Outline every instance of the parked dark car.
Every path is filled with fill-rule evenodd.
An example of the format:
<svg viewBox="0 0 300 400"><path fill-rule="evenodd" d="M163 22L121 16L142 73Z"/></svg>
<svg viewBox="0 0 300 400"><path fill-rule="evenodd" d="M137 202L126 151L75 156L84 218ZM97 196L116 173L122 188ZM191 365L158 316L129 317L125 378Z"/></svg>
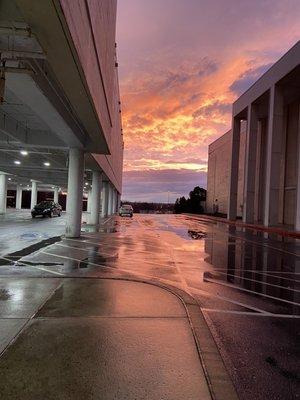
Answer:
<svg viewBox="0 0 300 400"><path fill-rule="evenodd" d="M42 216L44 217L48 216L51 218L56 215L60 217L61 216L62 208L59 204L52 201L42 201L34 207L31 211L32 218L34 218L37 216Z"/></svg>

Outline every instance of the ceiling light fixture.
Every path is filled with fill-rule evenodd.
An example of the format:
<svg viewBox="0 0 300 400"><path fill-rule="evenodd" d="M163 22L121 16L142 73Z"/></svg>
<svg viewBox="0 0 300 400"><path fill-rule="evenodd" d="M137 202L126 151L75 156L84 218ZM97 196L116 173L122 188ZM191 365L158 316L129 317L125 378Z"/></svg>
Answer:
<svg viewBox="0 0 300 400"><path fill-rule="evenodd" d="M16 160L15 159L14 164L19 165L22 163L18 160Z"/></svg>
<svg viewBox="0 0 300 400"><path fill-rule="evenodd" d="M21 150L20 153L21 155L26 156L28 155L28 151L26 150Z"/></svg>
<svg viewBox="0 0 300 400"><path fill-rule="evenodd" d="M44 162L44 164L43 162L44 166L49 167L50 166L50 162Z"/></svg>

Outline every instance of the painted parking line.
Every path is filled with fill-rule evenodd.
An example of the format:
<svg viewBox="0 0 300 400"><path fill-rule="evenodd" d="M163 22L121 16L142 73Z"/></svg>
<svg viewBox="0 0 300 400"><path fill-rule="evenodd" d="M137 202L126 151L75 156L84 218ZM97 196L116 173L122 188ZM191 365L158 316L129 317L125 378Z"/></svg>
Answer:
<svg viewBox="0 0 300 400"><path fill-rule="evenodd" d="M260 284L274 287L282 289L287 290L294 292L300 292L300 290L295 289L279 285L273 284L263 281L250 278L243 277L232 274L220 272L218 270L218 274L234 277L242 280L246 280L252 282L260 283Z"/></svg>
<svg viewBox="0 0 300 400"><path fill-rule="evenodd" d="M204 281L209 282L215 283L220 285L232 288L238 290L253 294L268 298L282 302L298 306L300 306L300 303L298 303L283 299L273 296L258 292L254 291L244 288L231 284L223 282L221 282L215 279L208 278L204 278Z"/></svg>
<svg viewBox="0 0 300 400"><path fill-rule="evenodd" d="M113 240L114 243L116 243L115 246L122 245L122 246L126 245L126 241L124 244L124 240L125 237L126 239L130 236L127 235L125 236L124 237L124 238L115 238ZM154 245L146 243L145 241L142 241L138 243L149 248L153 248L153 250L157 250L158 249L158 245ZM93 239L101 241L102 239L103 238L98 238L95 236L82 235L81 237L83 237L89 239ZM88 242L85 240L79 240L77 241L84 242ZM65 238L68 240L78 240L76 239L71 239ZM104 238L105 236L107 241L107 237L105 234L104 236ZM100 245L104 244L103 243L99 244Z"/></svg>
<svg viewBox="0 0 300 400"><path fill-rule="evenodd" d="M61 243L56 243L51 246L58 246L66 248L68 248L81 251L87 251L87 252L91 251L90 249L81 247L77 247L71 246ZM103 252L93 252L94 254L105 255L103 256L113 257L117 255L117 253L111 254Z"/></svg>
<svg viewBox="0 0 300 400"><path fill-rule="evenodd" d="M205 308L201 308L202 311L207 312L221 313L228 314L232 314L248 316L263 317L269 317L295 319L300 319L300 315L280 314L272 313L266 313L248 312L232 310L214 309Z"/></svg>
<svg viewBox="0 0 300 400"><path fill-rule="evenodd" d="M257 307L241 302L222 296L218 294L211 293L207 291L200 289L195 288L191 288L193 293L195 293L195 295L199 295L203 296L205 293L205 295L209 295L210 297L214 297L220 300L239 306L245 308L250 309L256 312L260 313L273 315L272 313Z"/></svg>
<svg viewBox="0 0 300 400"><path fill-rule="evenodd" d="M94 266L95 266L107 269L111 271L118 272L133 274L139 278L144 278L153 280L154 279L158 280L160 282L172 285L174 286L176 282L174 281L168 280L164 278L157 278L159 277L153 275L141 274L138 272L134 270L117 268L101 264L95 263L74 258L51 253L46 251L43 251L44 254L50 255L52 256L79 262L84 262L89 265Z"/></svg>
<svg viewBox="0 0 300 400"><path fill-rule="evenodd" d="M120 250L126 250L126 252L130 251L135 254L139 253L148 255L152 254L152 251L149 251L137 249L135 247L131 249L127 247L127 245L126 244L116 245L111 245L103 243L104 242L100 243L93 242L86 240L81 240L70 238L65 238L64 241L72 241L85 244L89 244L104 248ZM154 248L157 250L157 247Z"/></svg>
<svg viewBox="0 0 300 400"><path fill-rule="evenodd" d="M16 262L20 265L28 267L35 269L41 270L47 272L48 272L55 275L64 275L60 273L59 272L50 270L40 266L36 266L32 265L28 262L28 263L25 261L15 261L11 260L8 258L4 257L0 257L0 261L2 259L6 261L12 262Z"/></svg>
<svg viewBox="0 0 300 400"><path fill-rule="evenodd" d="M282 271L263 271L259 271L251 269L252 270L246 269L235 268L234 267L235 271L249 272L253 272L263 274L268 274L270 273L275 274L273 273L282 274L299 275L300 273L300 272L296 272ZM226 271L231 268L229 267L228 269L220 268L214 268L214 271Z"/></svg>

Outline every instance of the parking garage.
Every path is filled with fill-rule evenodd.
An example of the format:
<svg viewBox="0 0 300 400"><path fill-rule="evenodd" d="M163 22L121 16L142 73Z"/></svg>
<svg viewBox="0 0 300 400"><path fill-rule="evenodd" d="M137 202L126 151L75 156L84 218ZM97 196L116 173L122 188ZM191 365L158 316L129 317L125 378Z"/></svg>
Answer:
<svg viewBox="0 0 300 400"><path fill-rule="evenodd" d="M82 211L88 211L88 224L99 225L99 218L114 214L120 201L123 154L123 146L115 38L116 4L98 6L92 13L88 4L82 11L79 5L66 2L29 2L16 0L1 2L0 11L0 99L0 214L5 214L7 210L31 209L40 201L53 201L61 204L66 213L66 235L70 237L80 236ZM79 17L84 23L78 24Z"/></svg>

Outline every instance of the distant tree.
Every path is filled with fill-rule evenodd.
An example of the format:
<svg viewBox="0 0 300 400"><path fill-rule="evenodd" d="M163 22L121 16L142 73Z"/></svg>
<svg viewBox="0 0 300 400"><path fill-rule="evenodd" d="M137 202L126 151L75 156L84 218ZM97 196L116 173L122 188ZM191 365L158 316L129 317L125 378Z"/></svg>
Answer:
<svg viewBox="0 0 300 400"><path fill-rule="evenodd" d="M178 198L175 203L174 210L175 213L182 213L186 212L193 213L203 213L203 207L201 203L205 201L206 201L206 190L197 186L189 193L189 198L187 199L184 197Z"/></svg>
<svg viewBox="0 0 300 400"><path fill-rule="evenodd" d="M176 200L174 208L174 211L176 214L181 213L186 211L187 205L187 199L185 197L181 197L177 199Z"/></svg>

